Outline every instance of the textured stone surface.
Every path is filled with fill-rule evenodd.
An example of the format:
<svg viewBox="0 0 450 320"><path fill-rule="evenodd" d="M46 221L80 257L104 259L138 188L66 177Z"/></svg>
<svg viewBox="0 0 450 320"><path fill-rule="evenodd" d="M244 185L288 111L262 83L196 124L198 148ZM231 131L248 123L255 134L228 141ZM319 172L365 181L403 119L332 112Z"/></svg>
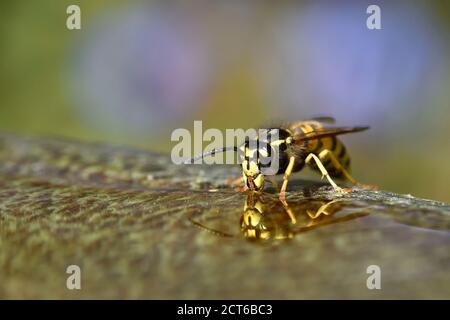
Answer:
<svg viewBox="0 0 450 320"><path fill-rule="evenodd" d="M234 191L225 185L226 178L239 176L239 168L172 165L168 157L129 148L46 139L25 138L3 134L0 138L0 298L445 298L450 299L450 206L442 203L379 191L355 189L350 195L335 194L328 186L299 180L292 181L288 195L289 209L297 220L294 225L270 188L259 200ZM69 291L66 287L66 267L72 264L80 265L82 272L82 291ZM382 290L366 289L366 267L372 264L380 265L382 272ZM257 233L241 226L250 216L254 225L261 218ZM316 219L310 218L320 207L330 202L325 213ZM248 237L255 234L268 235L269 239L251 241Z"/></svg>

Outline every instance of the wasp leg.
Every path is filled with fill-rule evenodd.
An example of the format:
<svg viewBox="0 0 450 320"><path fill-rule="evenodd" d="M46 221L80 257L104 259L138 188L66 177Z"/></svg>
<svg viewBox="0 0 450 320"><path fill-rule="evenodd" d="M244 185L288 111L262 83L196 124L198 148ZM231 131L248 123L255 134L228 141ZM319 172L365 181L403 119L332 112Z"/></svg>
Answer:
<svg viewBox="0 0 450 320"><path fill-rule="evenodd" d="M307 210L307 213L311 219L315 219L322 215L322 214L326 215L330 215L330 213L325 210L331 205L338 202L346 201L346 199L335 199L321 206L315 213L310 210Z"/></svg>
<svg viewBox="0 0 450 320"><path fill-rule="evenodd" d="M284 195L282 199L281 196L281 191L280 194L280 200L282 203L285 210L290 219L292 224L296 224L296 219L295 215L292 210L289 206L285 200L285 196Z"/></svg>
<svg viewBox="0 0 450 320"><path fill-rule="evenodd" d="M244 180L242 176L240 177L235 179L231 178L227 180L227 184L233 187L236 192L245 192L246 190L246 186L242 186L242 184Z"/></svg>
<svg viewBox="0 0 450 320"><path fill-rule="evenodd" d="M327 149L325 149L319 153L319 158L322 160L326 159L328 156L336 170L340 170L347 180L351 182L353 184L358 184L357 182L349 173L340 163L337 159L333 152Z"/></svg>
<svg viewBox="0 0 450 320"><path fill-rule="evenodd" d="M292 172L295 163L295 159L296 160L294 156L291 156L289 160L289 163L285 171L284 175L283 182L282 186L280 190L279 197L280 201L282 202L284 206L287 206L287 203L285 199L285 194L287 187L289 177Z"/></svg>
<svg viewBox="0 0 450 320"><path fill-rule="evenodd" d="M345 178L353 184L365 189L369 189L373 190L378 188L377 187L372 185L362 184L356 181L349 173L340 163L337 159L334 153L327 149L326 149L319 153L319 158L323 160L329 157L333 165L336 169L341 171Z"/></svg>
<svg viewBox="0 0 450 320"><path fill-rule="evenodd" d="M231 178L226 181L227 184L233 186L237 186L241 185L243 181L243 177L241 175L240 177L235 179Z"/></svg>
<svg viewBox="0 0 450 320"><path fill-rule="evenodd" d="M346 191L338 186L337 185L332 179L329 174L325 167L323 165L321 161L315 154L311 153L306 157L305 162L305 163L309 163L313 158L322 174L322 178L325 177L327 178L329 182L332 186L336 192L342 193L346 193Z"/></svg>
<svg viewBox="0 0 450 320"><path fill-rule="evenodd" d="M286 204L284 206L285 210L288 215L290 219L292 224L296 224L296 218L293 212L290 208L286 202L285 202Z"/></svg>

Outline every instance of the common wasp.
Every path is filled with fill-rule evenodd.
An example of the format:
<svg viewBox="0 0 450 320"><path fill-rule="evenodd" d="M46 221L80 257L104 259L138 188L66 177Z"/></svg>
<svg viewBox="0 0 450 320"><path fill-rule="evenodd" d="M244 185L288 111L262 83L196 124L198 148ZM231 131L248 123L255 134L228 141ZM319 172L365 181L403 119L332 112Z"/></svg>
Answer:
<svg viewBox="0 0 450 320"><path fill-rule="evenodd" d="M331 117L317 117L309 119L285 124L278 127L268 128L263 142L259 135L249 140L247 136L245 142L239 146L227 147L210 151L190 159L191 163L206 156L228 151L235 151L241 154L242 177L230 183L236 185L244 183L244 188L257 192L263 190L266 173L265 175L263 168L268 165L262 161L263 157L275 157L278 162L277 171L273 174L284 174L283 181L279 194L280 201L286 205L285 196L288 184L289 178L293 172L298 172L307 165L327 179L336 192L346 193L346 190L341 188L334 182L333 178L344 178L353 184L357 184L356 180L349 174L350 162L350 157L345 146L337 136L344 134L368 130L368 126L348 127L334 127L329 125L336 121ZM275 135L277 139L271 139ZM265 145L270 147L260 147Z"/></svg>

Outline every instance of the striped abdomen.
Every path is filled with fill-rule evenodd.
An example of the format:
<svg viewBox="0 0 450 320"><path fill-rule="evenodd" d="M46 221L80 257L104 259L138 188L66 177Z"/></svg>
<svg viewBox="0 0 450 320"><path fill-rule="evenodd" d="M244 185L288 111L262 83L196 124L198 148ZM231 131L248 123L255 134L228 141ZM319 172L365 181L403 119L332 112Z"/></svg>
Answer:
<svg viewBox="0 0 450 320"><path fill-rule="evenodd" d="M348 170L350 165L350 158L345 146L336 136L320 138L308 141L306 146L307 150L307 153L313 153L318 156L327 170L330 176L338 178L341 177L342 173L340 169L336 168L333 164L331 160L323 151L328 150L332 152L340 164L344 169ZM320 123L312 121L310 122L308 121L299 125L295 130L300 130L306 133L315 131L323 127ZM317 166L315 162L310 162L309 166L315 170L318 170Z"/></svg>

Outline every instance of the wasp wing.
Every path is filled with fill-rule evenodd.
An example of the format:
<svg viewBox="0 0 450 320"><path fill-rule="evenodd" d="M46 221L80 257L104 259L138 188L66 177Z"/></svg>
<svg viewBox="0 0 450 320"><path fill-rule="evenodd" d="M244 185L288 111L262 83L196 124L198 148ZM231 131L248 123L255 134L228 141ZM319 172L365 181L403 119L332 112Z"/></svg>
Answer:
<svg viewBox="0 0 450 320"><path fill-rule="evenodd" d="M304 122L308 122L312 121L324 123L334 123L336 122L335 118L334 118L330 116L317 116L301 121Z"/></svg>
<svg viewBox="0 0 450 320"><path fill-rule="evenodd" d="M325 116L321 116L319 117L315 117L286 124L285 127L289 128L291 131L295 131L303 125L314 126L318 126L322 127L322 123L335 123L335 119L332 117Z"/></svg>
<svg viewBox="0 0 450 320"><path fill-rule="evenodd" d="M361 126L357 127L336 127L332 128L328 127L319 128L313 131L305 133L303 132L297 134L293 136L295 143L298 143L304 141L318 139L320 138L333 136L350 133L364 131L370 128L367 126Z"/></svg>

